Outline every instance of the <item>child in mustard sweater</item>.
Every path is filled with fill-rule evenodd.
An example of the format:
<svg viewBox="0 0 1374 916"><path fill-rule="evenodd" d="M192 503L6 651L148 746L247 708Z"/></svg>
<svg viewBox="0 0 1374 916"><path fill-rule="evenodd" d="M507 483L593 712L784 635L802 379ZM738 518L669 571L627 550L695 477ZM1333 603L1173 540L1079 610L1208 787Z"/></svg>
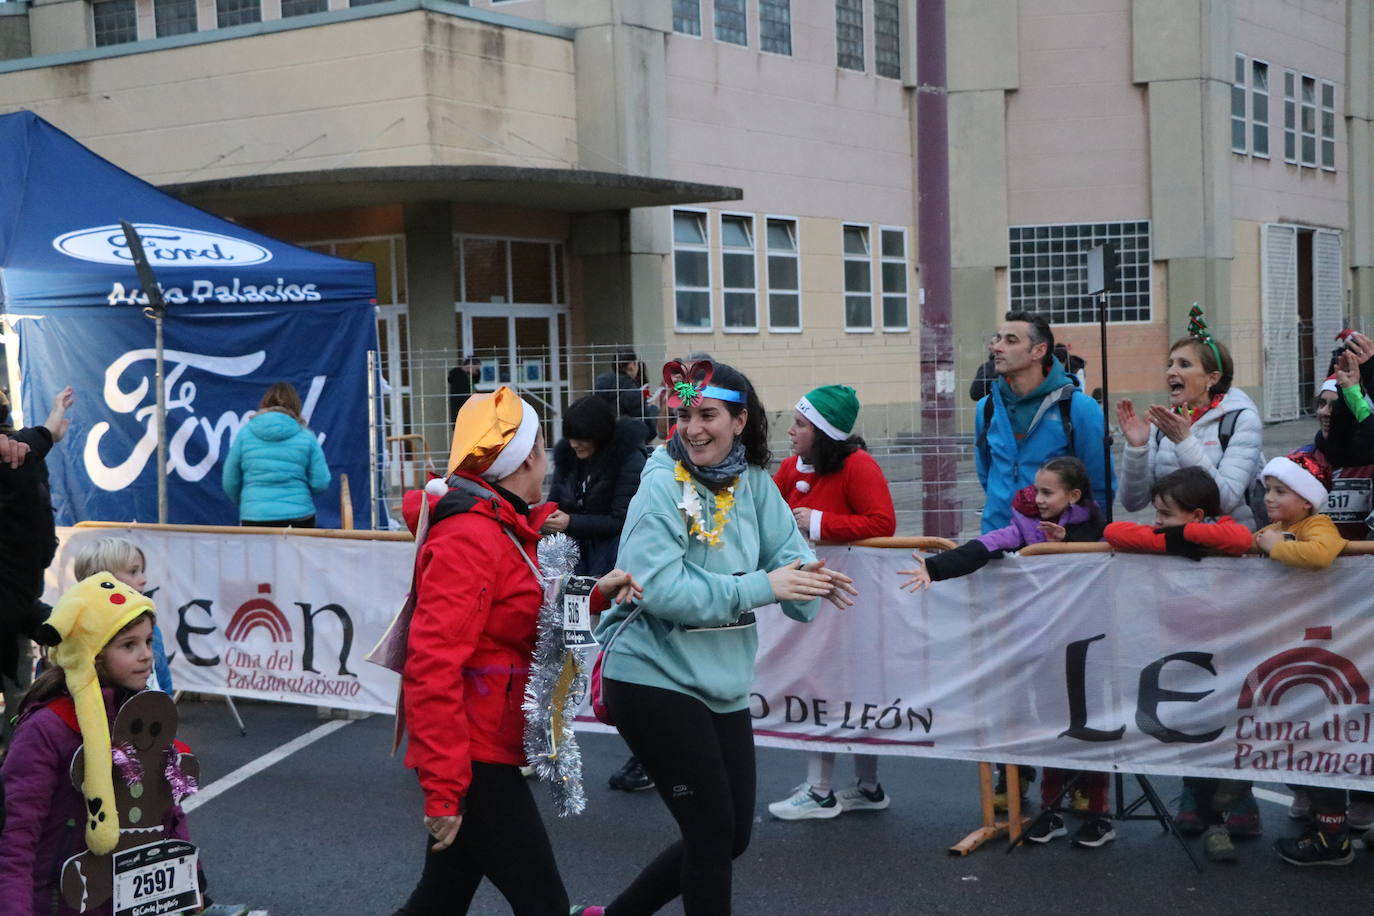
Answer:
<svg viewBox="0 0 1374 916"><path fill-rule="evenodd" d="M1260 529L1255 536L1255 546L1262 553L1286 565L1309 570L1320 570L1329 567L1348 542L1341 537L1330 517L1320 511L1325 508L1332 474L1330 466L1319 454L1294 452L1290 456L1274 458L1261 471L1266 490L1265 505L1272 523Z"/></svg>
<svg viewBox="0 0 1374 916"><path fill-rule="evenodd" d="M1319 453L1294 453L1287 457L1272 459L1263 470L1266 492L1265 501L1270 517L1275 523L1261 529L1255 536L1256 547L1273 559L1298 568L1316 570L1328 568L1346 544L1329 517L1318 510L1326 505L1331 469ZM1346 790L1326 787L1305 787L1314 820L1313 828L1300 837L1278 839L1275 850L1286 863L1299 866L1343 866L1353 861L1354 851L1346 816L1348 799Z"/></svg>

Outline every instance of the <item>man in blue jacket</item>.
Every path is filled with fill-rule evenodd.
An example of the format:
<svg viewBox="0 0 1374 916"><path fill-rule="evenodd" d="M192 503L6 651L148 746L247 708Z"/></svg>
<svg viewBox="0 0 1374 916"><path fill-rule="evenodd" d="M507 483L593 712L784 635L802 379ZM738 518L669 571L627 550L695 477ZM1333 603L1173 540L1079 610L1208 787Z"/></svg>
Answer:
<svg viewBox="0 0 1374 916"><path fill-rule="evenodd" d="M1043 462L1055 456L1072 455L1083 461L1090 475L1094 499L1105 509L1115 488L1114 471L1109 492L1104 475L1104 416L1098 403L1079 389L1076 381L1053 356L1054 338L1048 322L1041 315L1020 311L1008 312L991 345L993 363L998 377L989 394L978 401L975 416L975 467L986 498L981 524L981 534L1005 526L1010 522L1012 496L1021 488L1033 484L1036 471Z"/></svg>

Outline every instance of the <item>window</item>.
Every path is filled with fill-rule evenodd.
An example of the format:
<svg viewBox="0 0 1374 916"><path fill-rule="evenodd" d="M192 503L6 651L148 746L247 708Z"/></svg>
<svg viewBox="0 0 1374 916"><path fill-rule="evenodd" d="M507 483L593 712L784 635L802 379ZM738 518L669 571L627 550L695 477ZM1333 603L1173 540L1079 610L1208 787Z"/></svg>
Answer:
<svg viewBox="0 0 1374 916"><path fill-rule="evenodd" d="M1300 134L1301 165L1315 167L1317 163L1317 124L1316 81L1314 77L1304 75L1301 80Z"/></svg>
<svg viewBox="0 0 1374 916"><path fill-rule="evenodd" d="M255 23L261 21L261 0L216 0L217 24L220 28L242 24Z"/></svg>
<svg viewBox="0 0 1374 916"><path fill-rule="evenodd" d="M327 0L281 0L281 17L286 18L323 12L327 10L328 4Z"/></svg>
<svg viewBox="0 0 1374 916"><path fill-rule="evenodd" d="M844 313L846 331L873 331L872 262L868 226L845 224L843 230L844 274Z"/></svg>
<svg viewBox="0 0 1374 916"><path fill-rule="evenodd" d="M1336 122L1335 103L1335 86L1333 82L1323 80L1320 84L1321 122L1321 141L1320 145L1321 167L1326 170L1335 171L1335 126Z"/></svg>
<svg viewBox="0 0 1374 916"><path fill-rule="evenodd" d="M863 0L836 0L837 52L837 67L860 71L864 71L864 45Z"/></svg>
<svg viewBox="0 0 1374 916"><path fill-rule="evenodd" d="M714 11L714 20L715 38L720 41L747 47L746 0L715 0Z"/></svg>
<svg viewBox="0 0 1374 916"><path fill-rule="evenodd" d="M778 218L769 218L766 225L769 325L770 331L801 331L798 228L797 220Z"/></svg>
<svg viewBox="0 0 1374 916"><path fill-rule="evenodd" d="M722 214L721 219L721 250L724 327L725 331L754 331L758 330L757 311L757 277L753 217L746 215Z"/></svg>
<svg viewBox="0 0 1374 916"><path fill-rule="evenodd" d="M675 307L675 326L678 331L709 331L711 327L709 244L706 212L675 210L673 214L674 247L673 272Z"/></svg>
<svg viewBox="0 0 1374 916"><path fill-rule="evenodd" d="M905 228L881 228L880 233L881 242L880 253L880 269L882 304L882 326L884 331L908 331L908 302L906 232Z"/></svg>
<svg viewBox="0 0 1374 916"><path fill-rule="evenodd" d="M786 55L792 55L790 0L760 0L759 7L760 31L760 47L764 51Z"/></svg>
<svg viewBox="0 0 1374 916"><path fill-rule="evenodd" d="M697 36L701 36L701 23L700 0L673 0L673 31L683 34Z"/></svg>
<svg viewBox="0 0 1374 916"><path fill-rule="evenodd" d="M1297 154L1297 74L1291 70L1284 70L1284 161L1295 165L1298 161Z"/></svg>
<svg viewBox="0 0 1374 916"><path fill-rule="evenodd" d="M1269 108L1268 63L1254 59L1251 64L1251 83L1250 90L1251 112L1251 152L1254 156L1267 159L1269 155Z"/></svg>
<svg viewBox="0 0 1374 916"><path fill-rule="evenodd" d="M899 8L898 0L874 0L875 62L875 71L880 77L901 78L901 66Z"/></svg>
<svg viewBox="0 0 1374 916"><path fill-rule="evenodd" d="M197 31L197 0L155 0L154 5L155 32L157 37L164 37L190 33Z"/></svg>
<svg viewBox="0 0 1374 916"><path fill-rule="evenodd" d="M128 42L137 41L137 20L135 0L102 0L92 5L93 30L96 47L100 47Z"/></svg>
<svg viewBox="0 0 1374 916"><path fill-rule="evenodd" d="M1151 320L1151 276L1150 225L1147 220L1088 224L1019 226L1010 228L1009 266L1010 308L1044 312L1053 324L1080 324L1097 322L1097 298L1086 294L1086 250L1107 241L1116 244L1117 268L1116 289L1107 296L1108 319L1115 322L1143 322Z"/></svg>
<svg viewBox="0 0 1374 916"><path fill-rule="evenodd" d="M1231 140L1233 152L1242 153L1247 152L1246 133L1246 79L1247 61L1244 55L1236 54L1234 65L1234 76L1231 92Z"/></svg>

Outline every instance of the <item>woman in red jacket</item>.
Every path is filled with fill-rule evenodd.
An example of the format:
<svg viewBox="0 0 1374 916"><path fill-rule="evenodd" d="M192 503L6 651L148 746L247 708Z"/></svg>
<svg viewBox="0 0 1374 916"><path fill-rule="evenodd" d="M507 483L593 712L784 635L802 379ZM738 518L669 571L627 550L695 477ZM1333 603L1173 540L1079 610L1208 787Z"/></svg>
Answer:
<svg viewBox="0 0 1374 916"><path fill-rule="evenodd" d="M542 821L520 767L524 765L522 700L535 643L542 588L535 560L540 525L558 507L540 503L547 461L537 413L507 387L489 396L472 396L458 413L446 481L431 492L406 493L404 512L412 531L428 502L429 533L419 550L416 595L402 680L402 705L408 742L405 765L416 770L424 796L424 823L429 834L423 873L417 887L397 915L465 913L482 878L490 879L517 913L565 916L570 907ZM629 577L615 570L601 580L603 594L610 594L620 582L630 592Z"/></svg>
<svg viewBox="0 0 1374 916"><path fill-rule="evenodd" d="M794 454L785 460L773 477L804 535L813 541L845 543L867 538L893 536L897 524L889 485L879 465L866 450L863 440L852 434L860 406L855 391L847 386L832 385L815 388L798 402L788 433ZM877 780L877 755L855 755L856 784L834 793L831 784L836 755L829 752L808 753L808 778L791 796L769 805L770 814L785 820L834 817L847 810L881 810L890 802Z"/></svg>

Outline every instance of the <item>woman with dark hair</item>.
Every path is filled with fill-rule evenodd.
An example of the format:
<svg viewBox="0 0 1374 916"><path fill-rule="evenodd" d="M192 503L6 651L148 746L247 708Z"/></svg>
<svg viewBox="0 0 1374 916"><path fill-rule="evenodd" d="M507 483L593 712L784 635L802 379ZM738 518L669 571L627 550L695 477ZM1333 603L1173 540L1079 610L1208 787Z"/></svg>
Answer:
<svg viewBox="0 0 1374 916"><path fill-rule="evenodd" d="M223 472L223 488L231 500L239 505L241 525L253 526L314 528L315 524L314 497L328 490L331 477L321 446L302 418L302 404L295 387L287 382L277 382L270 386L260 401L259 410L237 434L226 457Z"/></svg>
<svg viewBox="0 0 1374 916"><path fill-rule="evenodd" d="M665 366L677 422L676 434L650 457L628 515L617 562L644 586L636 609L616 608L604 614L596 635L603 646L602 690L611 719L652 778L681 831L681 838L658 855L608 907L583 907L587 916L654 913L680 895L687 916L728 914L731 909L732 860L749 845L755 798L754 744L748 704L757 644L754 609L779 601L785 614L802 622L816 617L819 597L847 606L851 580L816 561L768 473L767 420L749 379L726 365L701 362Z"/></svg>
<svg viewBox="0 0 1374 916"><path fill-rule="evenodd" d="M794 454L785 460L773 478L789 506L801 532L812 541L850 542L867 538L893 536L897 524L889 485L878 463L869 455L861 438L852 434L860 407L854 388L831 384L814 389L798 401L788 433ZM855 754L856 783L835 793L831 785L836 756L834 752L809 752L807 780L789 797L768 806L772 816L785 820L832 818L848 810L883 810L891 803L877 779L877 755Z"/></svg>
<svg viewBox="0 0 1374 916"><path fill-rule="evenodd" d="M1151 405L1142 419L1128 399L1117 402L1118 421L1126 441L1121 476L1121 503L1130 512L1149 506L1153 484L1159 478L1182 467L1200 467L1213 477L1220 493L1220 511L1253 530L1256 522L1246 496L1261 467L1262 424L1256 406L1244 392L1232 386L1235 365L1226 346L1212 338L1198 309L1194 306L1189 335L1171 345L1164 379L1169 392L1169 405ZM1214 861L1234 861L1236 854L1231 836L1259 836L1262 831L1259 809L1248 781L1185 777L1175 824L1185 833L1202 834L1205 854Z"/></svg>
<svg viewBox="0 0 1374 916"><path fill-rule="evenodd" d="M563 532L577 541L580 551L577 575L600 575L613 568L620 535L630 502L637 490L645 460L643 423L627 417L617 418L609 404L595 396L587 396L571 404L563 415L563 437L553 449L554 471L548 499L559 507L542 525L541 534Z"/></svg>

